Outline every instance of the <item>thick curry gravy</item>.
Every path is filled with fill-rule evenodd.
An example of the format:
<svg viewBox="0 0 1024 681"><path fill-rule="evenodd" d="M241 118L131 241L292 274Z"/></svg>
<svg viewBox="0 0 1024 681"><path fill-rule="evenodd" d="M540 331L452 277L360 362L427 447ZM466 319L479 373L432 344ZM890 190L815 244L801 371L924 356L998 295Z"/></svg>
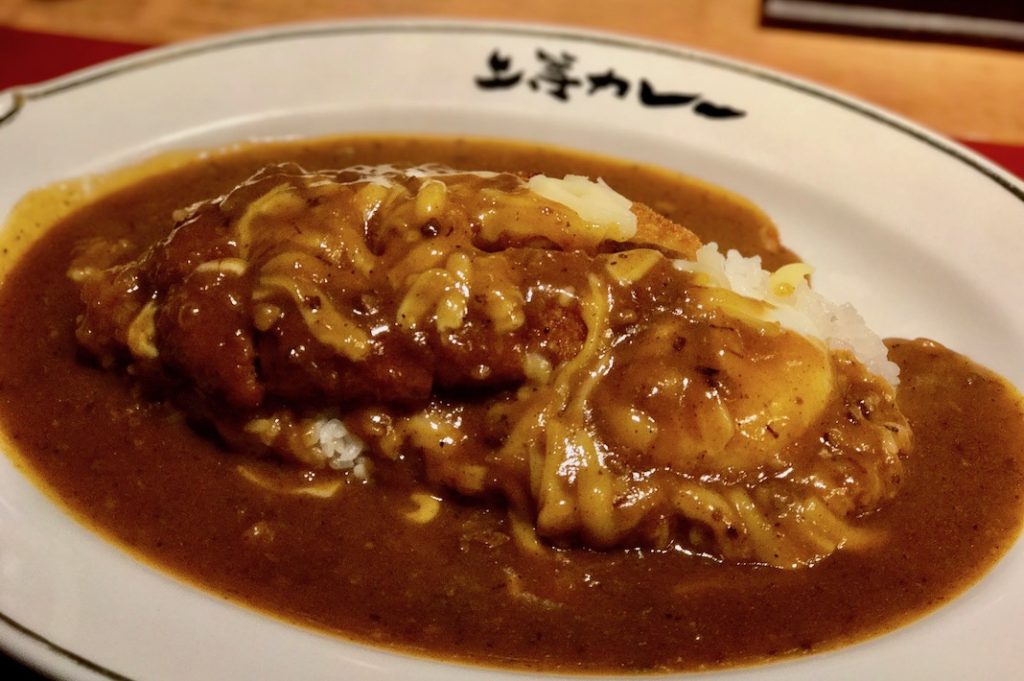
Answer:
<svg viewBox="0 0 1024 681"><path fill-rule="evenodd" d="M252 150L203 162L134 186L74 214L39 241L9 275L0 300L0 416L18 454L56 495L95 526L143 556L199 584L290 619L360 639L462 660L533 668L601 670L685 669L748 662L828 647L885 630L954 596L1000 556L1019 530L1024 484L1024 428L1018 396L1005 383L944 348L925 342L893 342L893 359L903 367L900 403L915 432L916 447L906 463L906 479L897 499L866 521L889 537L883 545L866 552L841 551L810 569L791 571L714 563L679 554L650 552L524 551L511 541L504 511L450 499L434 522L422 526L408 521L415 484L402 465L377 465L374 484L346 483L331 500L281 494L256 487L236 472L241 462L281 482L302 480L272 463L255 464L224 451L191 429L171 406L140 398L128 381L77 361L73 331L80 304L66 275L72 245L84 235L133 233L155 238L168 228L172 210L228 189L267 161L294 160L313 168L385 161L441 161L457 166L600 175L623 194L650 204L707 239L766 256L771 266L788 260L785 252L772 253L773 228L755 208L714 189L659 172L546 149L452 141L386 139L333 141Z"/></svg>

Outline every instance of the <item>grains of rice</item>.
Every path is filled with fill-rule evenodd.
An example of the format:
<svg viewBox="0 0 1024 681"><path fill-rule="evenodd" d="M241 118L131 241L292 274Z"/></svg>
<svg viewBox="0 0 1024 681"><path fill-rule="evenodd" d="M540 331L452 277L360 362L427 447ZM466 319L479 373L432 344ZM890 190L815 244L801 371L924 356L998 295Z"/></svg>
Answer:
<svg viewBox="0 0 1024 681"><path fill-rule="evenodd" d="M804 336L824 341L830 349L849 351L871 372L896 387L899 381L899 367L888 359L887 349L879 336L869 329L863 319L851 305L834 303L812 290L802 274L812 272L811 267L802 264L790 266L798 269L801 276L787 278L784 286L773 286L773 274L762 268L760 256L746 258L734 249L723 255L716 244L712 242L699 248L694 261L678 260L673 263L677 269L704 275L710 285L728 289L743 296L767 303L766 321L773 321Z"/></svg>
<svg viewBox="0 0 1024 681"><path fill-rule="evenodd" d="M363 454L366 448L364 442L358 437L350 432L340 420L335 418L318 421L315 425L318 446L330 467L339 470L351 470L358 479L365 479L368 475L368 467L366 458Z"/></svg>

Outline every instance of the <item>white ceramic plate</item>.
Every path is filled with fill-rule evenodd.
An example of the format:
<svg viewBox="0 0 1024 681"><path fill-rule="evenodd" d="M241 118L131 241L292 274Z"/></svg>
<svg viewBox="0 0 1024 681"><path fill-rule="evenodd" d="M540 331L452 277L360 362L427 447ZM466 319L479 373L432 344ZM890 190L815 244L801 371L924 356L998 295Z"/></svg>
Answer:
<svg viewBox="0 0 1024 681"><path fill-rule="evenodd" d="M815 284L829 296L852 301L882 335L937 338L1024 386L1024 313L1018 301L1024 286L1024 184L960 146L885 112L830 91L754 67L683 49L601 34L527 26L403 21L293 26L153 50L16 92L0 93L0 216L26 191L56 180L107 169L173 148L213 146L249 138L383 131L475 134L555 143L675 168L738 191L764 208L779 223L786 243L820 268ZM254 614L140 564L79 526L0 456L0 645L52 673L74 679L478 679L511 678L516 674L442 664L339 641ZM1019 543L983 581L937 613L888 635L836 652L714 676L723 679L934 679L1015 677L1024 665L1019 629L1024 608L1024 548ZM610 72L627 83L622 98L613 86L590 91L590 77ZM690 101L647 106L643 100L666 94L698 94ZM508 86L485 89L476 82L496 77ZM579 80L558 97L560 77ZM726 106L740 116L713 118Z"/></svg>

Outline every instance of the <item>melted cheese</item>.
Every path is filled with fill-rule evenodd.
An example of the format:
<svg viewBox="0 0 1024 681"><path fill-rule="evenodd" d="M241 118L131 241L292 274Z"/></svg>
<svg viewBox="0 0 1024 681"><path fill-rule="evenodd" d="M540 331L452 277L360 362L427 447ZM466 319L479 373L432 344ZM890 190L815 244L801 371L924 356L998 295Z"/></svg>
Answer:
<svg viewBox="0 0 1024 681"><path fill-rule="evenodd" d="M637 219L631 210L632 202L612 189L601 179L594 181L579 175L566 175L562 180L542 175L534 175L527 183L528 188L535 194L568 207L603 238L615 241L627 241L637 234Z"/></svg>

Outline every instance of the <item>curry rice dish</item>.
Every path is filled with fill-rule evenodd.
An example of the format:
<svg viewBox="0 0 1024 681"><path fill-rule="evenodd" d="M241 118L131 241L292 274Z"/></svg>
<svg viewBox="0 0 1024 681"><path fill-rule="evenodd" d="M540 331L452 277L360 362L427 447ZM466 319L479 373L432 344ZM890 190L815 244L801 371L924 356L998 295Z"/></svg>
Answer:
<svg viewBox="0 0 1024 681"><path fill-rule="evenodd" d="M878 340L851 308L823 300L809 287L809 268L780 246L775 228L755 207L725 191L660 170L549 148L460 138L366 137L256 146L211 156L135 183L78 209L42 234L10 267L0 292L0 417L13 455L71 510L133 553L192 582L287 619L362 641L453 660L539 670L666 671L746 664L833 647L891 629L957 595L1006 551L1021 527L1024 429L1020 395L1004 380L933 341Z"/></svg>

